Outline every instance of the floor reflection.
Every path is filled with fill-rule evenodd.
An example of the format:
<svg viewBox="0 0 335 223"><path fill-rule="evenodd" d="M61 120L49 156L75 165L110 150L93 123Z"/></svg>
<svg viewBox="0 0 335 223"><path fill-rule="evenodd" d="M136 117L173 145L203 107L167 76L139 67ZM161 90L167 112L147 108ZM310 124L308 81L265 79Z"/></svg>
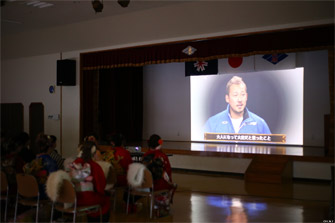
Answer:
<svg viewBox="0 0 335 223"><path fill-rule="evenodd" d="M220 213L225 222L249 222L249 217L255 217L260 216L267 211L267 204L260 202L253 202L243 201L241 198L228 196L205 196L193 194L191 196L192 218L192 222L200 222L206 218L208 219L208 213L213 211L217 217ZM205 212L205 209L211 209ZM204 212L207 213L207 214L203 215Z"/></svg>
<svg viewBox="0 0 335 223"><path fill-rule="evenodd" d="M248 197L202 194L192 193L190 197L190 222L233 222L237 223L256 222L312 222L310 221L316 222L321 220L327 216L327 202L321 202L322 204L315 209L316 201L305 201L281 199ZM188 211L185 208L184 211ZM311 209L312 205L314 208Z"/></svg>

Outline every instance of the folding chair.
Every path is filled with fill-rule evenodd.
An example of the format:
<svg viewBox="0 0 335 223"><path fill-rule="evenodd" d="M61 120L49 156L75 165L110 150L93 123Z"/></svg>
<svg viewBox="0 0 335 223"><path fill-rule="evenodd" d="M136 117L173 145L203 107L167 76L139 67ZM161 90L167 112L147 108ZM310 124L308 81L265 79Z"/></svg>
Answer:
<svg viewBox="0 0 335 223"><path fill-rule="evenodd" d="M152 218L153 213L154 199L155 195L157 195L165 192L169 192L169 190L164 190L154 191L153 180L151 172L146 168L144 170L144 180L142 184L142 185L134 187L134 186L129 185L127 204L127 209L126 213L128 214L129 203L130 197L131 195L136 196L146 197L150 199L150 218Z"/></svg>
<svg viewBox="0 0 335 223"><path fill-rule="evenodd" d="M113 196L113 210L115 210L116 202L116 193L118 189L117 185L116 187L117 181L117 177L115 169L111 166L109 169L108 174L106 178L106 187L105 191L109 194Z"/></svg>
<svg viewBox="0 0 335 223"><path fill-rule="evenodd" d="M100 205L81 206L77 206L77 201L76 192L74 187L72 183L68 180L63 180L62 186L60 187L59 196L52 202L51 217L50 222L52 222L54 209L55 209L63 213L72 213L73 215L73 223L77 222L76 221L76 216L82 213L87 214L91 212L95 212L99 210L100 212L100 223L102 219L102 211ZM68 205L71 204L73 205Z"/></svg>
<svg viewBox="0 0 335 223"><path fill-rule="evenodd" d="M36 178L33 176L28 174L18 173L17 175L16 173L17 187L17 192L15 209L14 222L16 222L17 214L18 204L23 204L21 205L36 207L36 222L38 222L39 209L40 205L49 202L48 200L40 200L40 196L38 184Z"/></svg>
<svg viewBox="0 0 335 223"><path fill-rule="evenodd" d="M1 200L5 200L5 207L4 218L4 222L8 221L7 220L7 211L8 207L9 193L9 188L6 174L2 171L1 172Z"/></svg>
<svg viewBox="0 0 335 223"><path fill-rule="evenodd" d="M118 191L124 191L124 192L128 191L128 186L118 186L117 183L117 175L115 169L111 167L107 178L106 181L107 181L107 185L112 185L114 186L106 190L111 196L113 196L113 210L115 211L116 206L117 194Z"/></svg>

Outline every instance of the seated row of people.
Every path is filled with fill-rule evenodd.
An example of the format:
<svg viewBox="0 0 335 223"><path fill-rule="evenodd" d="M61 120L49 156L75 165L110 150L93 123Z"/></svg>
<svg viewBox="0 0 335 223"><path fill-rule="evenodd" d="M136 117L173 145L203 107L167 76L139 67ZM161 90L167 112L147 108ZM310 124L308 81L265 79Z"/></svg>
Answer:
<svg viewBox="0 0 335 223"><path fill-rule="evenodd" d="M153 134L149 139L147 143L149 150L144 154L142 158L142 162L151 172L153 177L154 183L154 190L170 190L171 192L162 197L163 196L157 197L157 202L169 204L170 200L172 201L174 190L176 189L176 185L172 181L172 173L171 166L169 160L167 156L161 149L163 141L159 135ZM130 182L127 179L127 175L129 170L129 166L133 163L130 152L124 148L124 138L122 134L114 134L110 140L110 144L113 146L108 150L103 152L98 150L94 156L95 161L106 161L112 164L113 167L117 174L117 187L127 187ZM136 203L130 203L128 212L136 212ZM88 140L91 141L96 142L96 137L92 135L85 138ZM127 200L127 192L125 192L123 198L124 202L128 201ZM136 201L136 197L135 200L130 198L130 201Z"/></svg>
<svg viewBox="0 0 335 223"><path fill-rule="evenodd" d="M16 173L30 173L39 176L39 181L41 182L41 186L42 196L46 196L43 192L42 187L43 182L48 174L57 170L62 167L64 159L59 155L55 149L56 140L57 140L55 136L51 136L40 133L37 137L35 143L35 152L30 147L30 137L26 132L22 132L6 140L2 141L1 150L1 168L6 174L10 185L13 185L10 190L10 194L16 194Z"/></svg>
<svg viewBox="0 0 335 223"><path fill-rule="evenodd" d="M80 183L81 187L76 187L77 193L78 205L83 205L100 204L102 208L103 220L107 222L109 218L110 198L105 194L106 182L106 176L103 168L99 165L99 161L104 161L110 163L116 172L117 176L117 186L128 187L127 174L129 166L133 161L129 152L123 147L124 137L120 134L114 134L111 140L111 149L103 152L99 151L96 139L93 135L84 138L84 142L79 146L79 153L77 157L68 164L67 169L71 172L71 168L77 168L89 167L89 171L84 174L85 178L85 183ZM59 155L55 149L56 145L56 137L46 135L41 133L38 136L35 143L37 153L35 155L29 148L29 137L26 133L20 136L20 140L16 139L20 145L15 147L16 149L11 152L6 154L3 165L9 167L10 160L14 161L10 164L15 167L11 174L23 172L35 175L39 184L41 198L47 198L46 189L46 182L49 175L58 170L64 169L64 159ZM154 180L154 190L169 189L173 190L175 188L172 182L171 167L167 156L161 151L162 139L157 135L152 135L148 141L149 151L143 155L143 162L152 173ZM93 222L98 221L99 213L93 213L88 216L88 220ZM75 174L76 172L72 170L72 178L76 178ZM124 200L125 202L128 194L124 194ZM132 204L131 209L134 210L135 204ZM83 182L79 180L76 182Z"/></svg>

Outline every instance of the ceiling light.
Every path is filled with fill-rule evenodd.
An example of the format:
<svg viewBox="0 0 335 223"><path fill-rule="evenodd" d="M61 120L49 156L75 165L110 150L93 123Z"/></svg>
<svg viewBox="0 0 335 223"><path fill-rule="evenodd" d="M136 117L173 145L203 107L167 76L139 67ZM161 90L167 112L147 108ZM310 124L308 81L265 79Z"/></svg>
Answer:
<svg viewBox="0 0 335 223"><path fill-rule="evenodd" d="M118 0L118 4L123 7L125 8L126 6L127 8L130 2L130 0Z"/></svg>
<svg viewBox="0 0 335 223"><path fill-rule="evenodd" d="M41 1L31 1L26 4L28 5L33 5L39 3Z"/></svg>
<svg viewBox="0 0 335 223"><path fill-rule="evenodd" d="M44 8L49 7L55 5L51 3L49 3L38 1L31 1L26 3L27 6L31 6L40 8Z"/></svg>
<svg viewBox="0 0 335 223"><path fill-rule="evenodd" d="M96 13L101 12L102 12L103 6L103 0L99 1L101 0L93 0L92 3L93 9L94 9Z"/></svg>
<svg viewBox="0 0 335 223"><path fill-rule="evenodd" d="M44 8L49 7L54 5L51 3L48 3L44 4L38 7L40 8Z"/></svg>

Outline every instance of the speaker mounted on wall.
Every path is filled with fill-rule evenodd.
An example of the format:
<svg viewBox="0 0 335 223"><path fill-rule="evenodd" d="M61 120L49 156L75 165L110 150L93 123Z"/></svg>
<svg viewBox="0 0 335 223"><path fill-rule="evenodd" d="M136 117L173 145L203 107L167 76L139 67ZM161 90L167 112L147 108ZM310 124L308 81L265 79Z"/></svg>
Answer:
<svg viewBox="0 0 335 223"><path fill-rule="evenodd" d="M64 59L66 60L57 60L57 86L75 86L76 84L76 60Z"/></svg>

